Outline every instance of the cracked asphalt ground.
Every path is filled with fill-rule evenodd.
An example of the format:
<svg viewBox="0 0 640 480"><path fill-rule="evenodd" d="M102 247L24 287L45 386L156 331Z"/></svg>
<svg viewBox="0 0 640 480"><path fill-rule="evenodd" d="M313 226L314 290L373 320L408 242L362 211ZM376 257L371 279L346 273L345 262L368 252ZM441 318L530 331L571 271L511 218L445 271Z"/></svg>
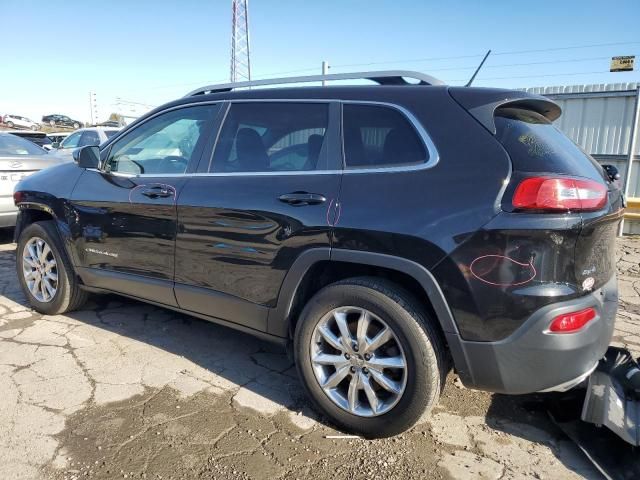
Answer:
<svg viewBox="0 0 640 480"><path fill-rule="evenodd" d="M150 479L269 478L507 478L601 478L577 449L540 411L530 407L526 397L508 397L463 389L451 373L442 397L432 416L405 434L390 439L370 441L354 438L326 438L339 433L311 411L302 396L295 372L285 354L274 347L249 336L187 316L113 296L97 296L81 311L59 316L41 316L28 308L14 273L15 246L6 232L0 243L0 479L146 478ZM640 355L640 239L620 239L617 249L621 299L614 343L625 345Z"/></svg>

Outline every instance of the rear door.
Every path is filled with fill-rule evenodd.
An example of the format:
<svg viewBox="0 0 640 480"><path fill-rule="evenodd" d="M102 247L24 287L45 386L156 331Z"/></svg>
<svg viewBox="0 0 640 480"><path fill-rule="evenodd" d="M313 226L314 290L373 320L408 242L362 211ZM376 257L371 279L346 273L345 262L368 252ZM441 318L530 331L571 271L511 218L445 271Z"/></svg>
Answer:
<svg viewBox="0 0 640 480"><path fill-rule="evenodd" d="M176 246L175 294L180 307L266 332L268 307L274 307L285 275L298 256L307 249L330 246L331 233L341 177L341 158L338 139L339 125L339 104L330 102L245 101L230 103L211 157L203 156L198 173L190 178L178 198L178 218L179 228Z"/></svg>
<svg viewBox="0 0 640 480"><path fill-rule="evenodd" d="M215 104L204 104L168 110L148 119L123 135L110 146L102 170L86 170L75 187L71 200L75 221L71 226L79 273L87 285L113 290L169 305L176 305L173 294L174 254L176 231L176 199L185 181L185 175L195 168L211 131L213 119L219 107Z"/></svg>

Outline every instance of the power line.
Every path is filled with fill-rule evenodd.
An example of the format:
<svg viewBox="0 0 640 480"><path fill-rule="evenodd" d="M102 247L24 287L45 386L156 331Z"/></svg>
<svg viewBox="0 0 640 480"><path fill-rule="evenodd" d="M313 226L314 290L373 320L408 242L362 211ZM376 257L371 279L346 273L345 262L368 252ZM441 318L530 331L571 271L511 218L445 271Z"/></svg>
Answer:
<svg viewBox="0 0 640 480"><path fill-rule="evenodd" d="M610 56L606 56L602 57L592 57L576 59L555 60L538 62L530 62L520 63L504 64L488 65L484 67L484 69L495 68L502 68L520 66L525 66L540 65L564 63L573 63L586 61L601 60L610 59ZM473 69L477 68L477 64L472 66L460 67L451 67L443 68L429 69L429 71L445 71L458 70Z"/></svg>
<svg viewBox="0 0 640 480"><path fill-rule="evenodd" d="M587 72L571 72L550 74L534 75L520 75L516 76L496 77L485 77L481 80L503 80L523 78L532 78L553 77L570 76L581 75L594 74L611 73L608 71L591 71ZM449 82L460 82L467 81L466 77L465 79L458 79L446 80Z"/></svg>

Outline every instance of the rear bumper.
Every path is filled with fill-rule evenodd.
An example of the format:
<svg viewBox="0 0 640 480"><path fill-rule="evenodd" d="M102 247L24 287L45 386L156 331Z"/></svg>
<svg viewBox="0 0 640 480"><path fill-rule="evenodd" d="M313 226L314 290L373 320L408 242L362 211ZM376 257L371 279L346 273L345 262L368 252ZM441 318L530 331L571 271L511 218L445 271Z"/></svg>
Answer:
<svg viewBox="0 0 640 480"><path fill-rule="evenodd" d="M549 305L537 311L516 331L504 340L493 342L464 341L457 334L446 334L460 378L465 385L472 388L507 394L521 394L554 390L567 390L587 377L607 350L613 333L618 302L617 280L614 275L603 287L581 298ZM598 316L578 333L560 335L544 333L554 317L560 314L579 310L593 306Z"/></svg>

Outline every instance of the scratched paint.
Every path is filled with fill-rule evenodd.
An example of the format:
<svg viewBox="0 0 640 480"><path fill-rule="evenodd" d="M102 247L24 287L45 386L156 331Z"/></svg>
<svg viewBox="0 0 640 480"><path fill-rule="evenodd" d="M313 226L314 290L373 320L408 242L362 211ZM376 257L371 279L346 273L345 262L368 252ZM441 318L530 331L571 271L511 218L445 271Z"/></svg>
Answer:
<svg viewBox="0 0 640 480"><path fill-rule="evenodd" d="M483 255L473 260L469 266L470 273L478 280L489 285L501 287L524 285L532 281L536 277L537 272L533 264L533 258L528 262L524 263L503 255Z"/></svg>

